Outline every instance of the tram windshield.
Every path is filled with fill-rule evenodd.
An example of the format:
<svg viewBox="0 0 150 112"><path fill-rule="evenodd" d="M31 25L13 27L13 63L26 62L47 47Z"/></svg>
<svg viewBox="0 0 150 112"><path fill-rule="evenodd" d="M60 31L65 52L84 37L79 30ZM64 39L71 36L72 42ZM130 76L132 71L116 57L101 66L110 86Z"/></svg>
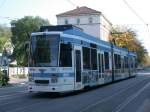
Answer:
<svg viewBox="0 0 150 112"><path fill-rule="evenodd" d="M41 67L54 67L58 66L58 60L59 44L59 36L57 35L35 35L37 36L32 36L31 41L31 51L30 66Z"/></svg>

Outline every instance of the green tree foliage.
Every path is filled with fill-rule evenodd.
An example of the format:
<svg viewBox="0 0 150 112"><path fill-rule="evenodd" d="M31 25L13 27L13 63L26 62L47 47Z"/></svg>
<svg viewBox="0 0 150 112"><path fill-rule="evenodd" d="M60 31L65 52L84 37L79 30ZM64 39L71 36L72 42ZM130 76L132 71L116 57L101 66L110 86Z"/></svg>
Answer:
<svg viewBox="0 0 150 112"><path fill-rule="evenodd" d="M149 63L146 62L149 62L148 54L145 49L141 42L136 38L137 36L136 32L133 29L125 27L124 26L120 27L116 26L118 27L113 28L112 31L111 37L112 37L110 41L111 41L115 44L120 47L127 48L129 51L136 52L138 57L138 63L144 65Z"/></svg>
<svg viewBox="0 0 150 112"><path fill-rule="evenodd" d="M43 19L39 17L25 16L27 17L21 18L23 19L15 20L11 21L11 27L12 35L11 39L14 46L14 49L13 56L17 61L18 65L23 66L27 66L28 58L27 60L28 55L29 54L25 52L25 44L28 40L29 42L29 35L33 32L35 32L39 30L40 26L49 25L49 24L48 20Z"/></svg>
<svg viewBox="0 0 150 112"><path fill-rule="evenodd" d="M11 36L11 32L10 28L9 28L4 25L0 25L0 52L3 52L4 46L5 45L7 41L9 41Z"/></svg>
<svg viewBox="0 0 150 112"><path fill-rule="evenodd" d="M146 50L144 54L142 58L141 56L142 60L140 64L146 67L150 66L150 58L147 51Z"/></svg>
<svg viewBox="0 0 150 112"><path fill-rule="evenodd" d="M0 72L0 86L4 86L8 85L9 78L6 74L5 76L4 73L3 74L1 70Z"/></svg>

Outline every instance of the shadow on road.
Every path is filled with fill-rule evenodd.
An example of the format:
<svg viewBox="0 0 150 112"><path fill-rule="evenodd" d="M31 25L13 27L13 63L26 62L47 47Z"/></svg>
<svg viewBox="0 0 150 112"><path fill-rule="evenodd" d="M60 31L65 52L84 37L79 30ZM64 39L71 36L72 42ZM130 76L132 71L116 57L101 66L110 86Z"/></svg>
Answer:
<svg viewBox="0 0 150 112"><path fill-rule="evenodd" d="M72 96L70 97L77 95L82 94L86 92L92 90L90 89L86 90L76 91L64 93L52 93L46 92L40 93L42 92L38 93L31 93L33 94L29 97L36 99L40 99L38 98L43 99L47 99L48 98L52 99L61 98L68 97Z"/></svg>

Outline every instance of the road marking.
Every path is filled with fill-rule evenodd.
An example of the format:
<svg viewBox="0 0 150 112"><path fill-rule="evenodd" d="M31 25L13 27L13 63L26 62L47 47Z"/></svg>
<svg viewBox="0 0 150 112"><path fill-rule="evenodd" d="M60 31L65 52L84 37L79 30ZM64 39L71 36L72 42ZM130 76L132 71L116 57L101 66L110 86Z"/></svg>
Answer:
<svg viewBox="0 0 150 112"><path fill-rule="evenodd" d="M150 73L141 73L143 72L139 73L141 72L135 74L142 75L150 75Z"/></svg>
<svg viewBox="0 0 150 112"><path fill-rule="evenodd" d="M21 91L15 91L15 93L13 94L1 95L0 96L1 97L5 97L17 94L23 93L27 93L27 91L23 91L25 90Z"/></svg>
<svg viewBox="0 0 150 112"><path fill-rule="evenodd" d="M3 100L12 98L18 95L29 93L26 91L18 91L18 93L11 94L5 95L0 96L0 101Z"/></svg>
<svg viewBox="0 0 150 112"><path fill-rule="evenodd" d="M115 110L115 111L112 112L121 112L122 108L123 109L132 101L138 96L146 89L149 87L150 87L150 82L147 84L137 92L129 97L128 96L127 100L124 101L126 102L124 102L118 106Z"/></svg>
<svg viewBox="0 0 150 112"><path fill-rule="evenodd" d="M131 86L129 86L129 87L118 92L108 97L98 101L98 102L91 104L90 104L85 108L78 112L85 112L89 109L99 104L107 101L108 100L109 100L114 97L124 92L138 84L144 81L144 80L148 80L146 79L148 78L144 79L143 80L136 83ZM130 84L129 83L129 85L130 85Z"/></svg>
<svg viewBox="0 0 150 112"><path fill-rule="evenodd" d="M28 108L35 105L43 103L44 102L41 101L37 102L35 104L35 102L29 105L26 105L22 107L21 106L18 108L13 109L15 110L7 111L8 112L18 112L16 111L21 112L27 108Z"/></svg>
<svg viewBox="0 0 150 112"><path fill-rule="evenodd" d="M7 87L9 86L5 87L0 88L0 90L4 90L9 89L19 88L26 87L26 84L22 85L18 85L12 86Z"/></svg>

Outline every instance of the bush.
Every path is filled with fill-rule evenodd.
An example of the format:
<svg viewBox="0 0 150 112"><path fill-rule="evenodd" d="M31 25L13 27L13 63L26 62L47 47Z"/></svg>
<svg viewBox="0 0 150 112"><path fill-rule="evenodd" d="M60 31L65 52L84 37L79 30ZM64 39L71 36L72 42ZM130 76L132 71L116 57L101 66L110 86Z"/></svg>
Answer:
<svg viewBox="0 0 150 112"><path fill-rule="evenodd" d="M9 77L7 75L3 75L5 74L0 71L0 84L1 86L5 86L8 85Z"/></svg>

